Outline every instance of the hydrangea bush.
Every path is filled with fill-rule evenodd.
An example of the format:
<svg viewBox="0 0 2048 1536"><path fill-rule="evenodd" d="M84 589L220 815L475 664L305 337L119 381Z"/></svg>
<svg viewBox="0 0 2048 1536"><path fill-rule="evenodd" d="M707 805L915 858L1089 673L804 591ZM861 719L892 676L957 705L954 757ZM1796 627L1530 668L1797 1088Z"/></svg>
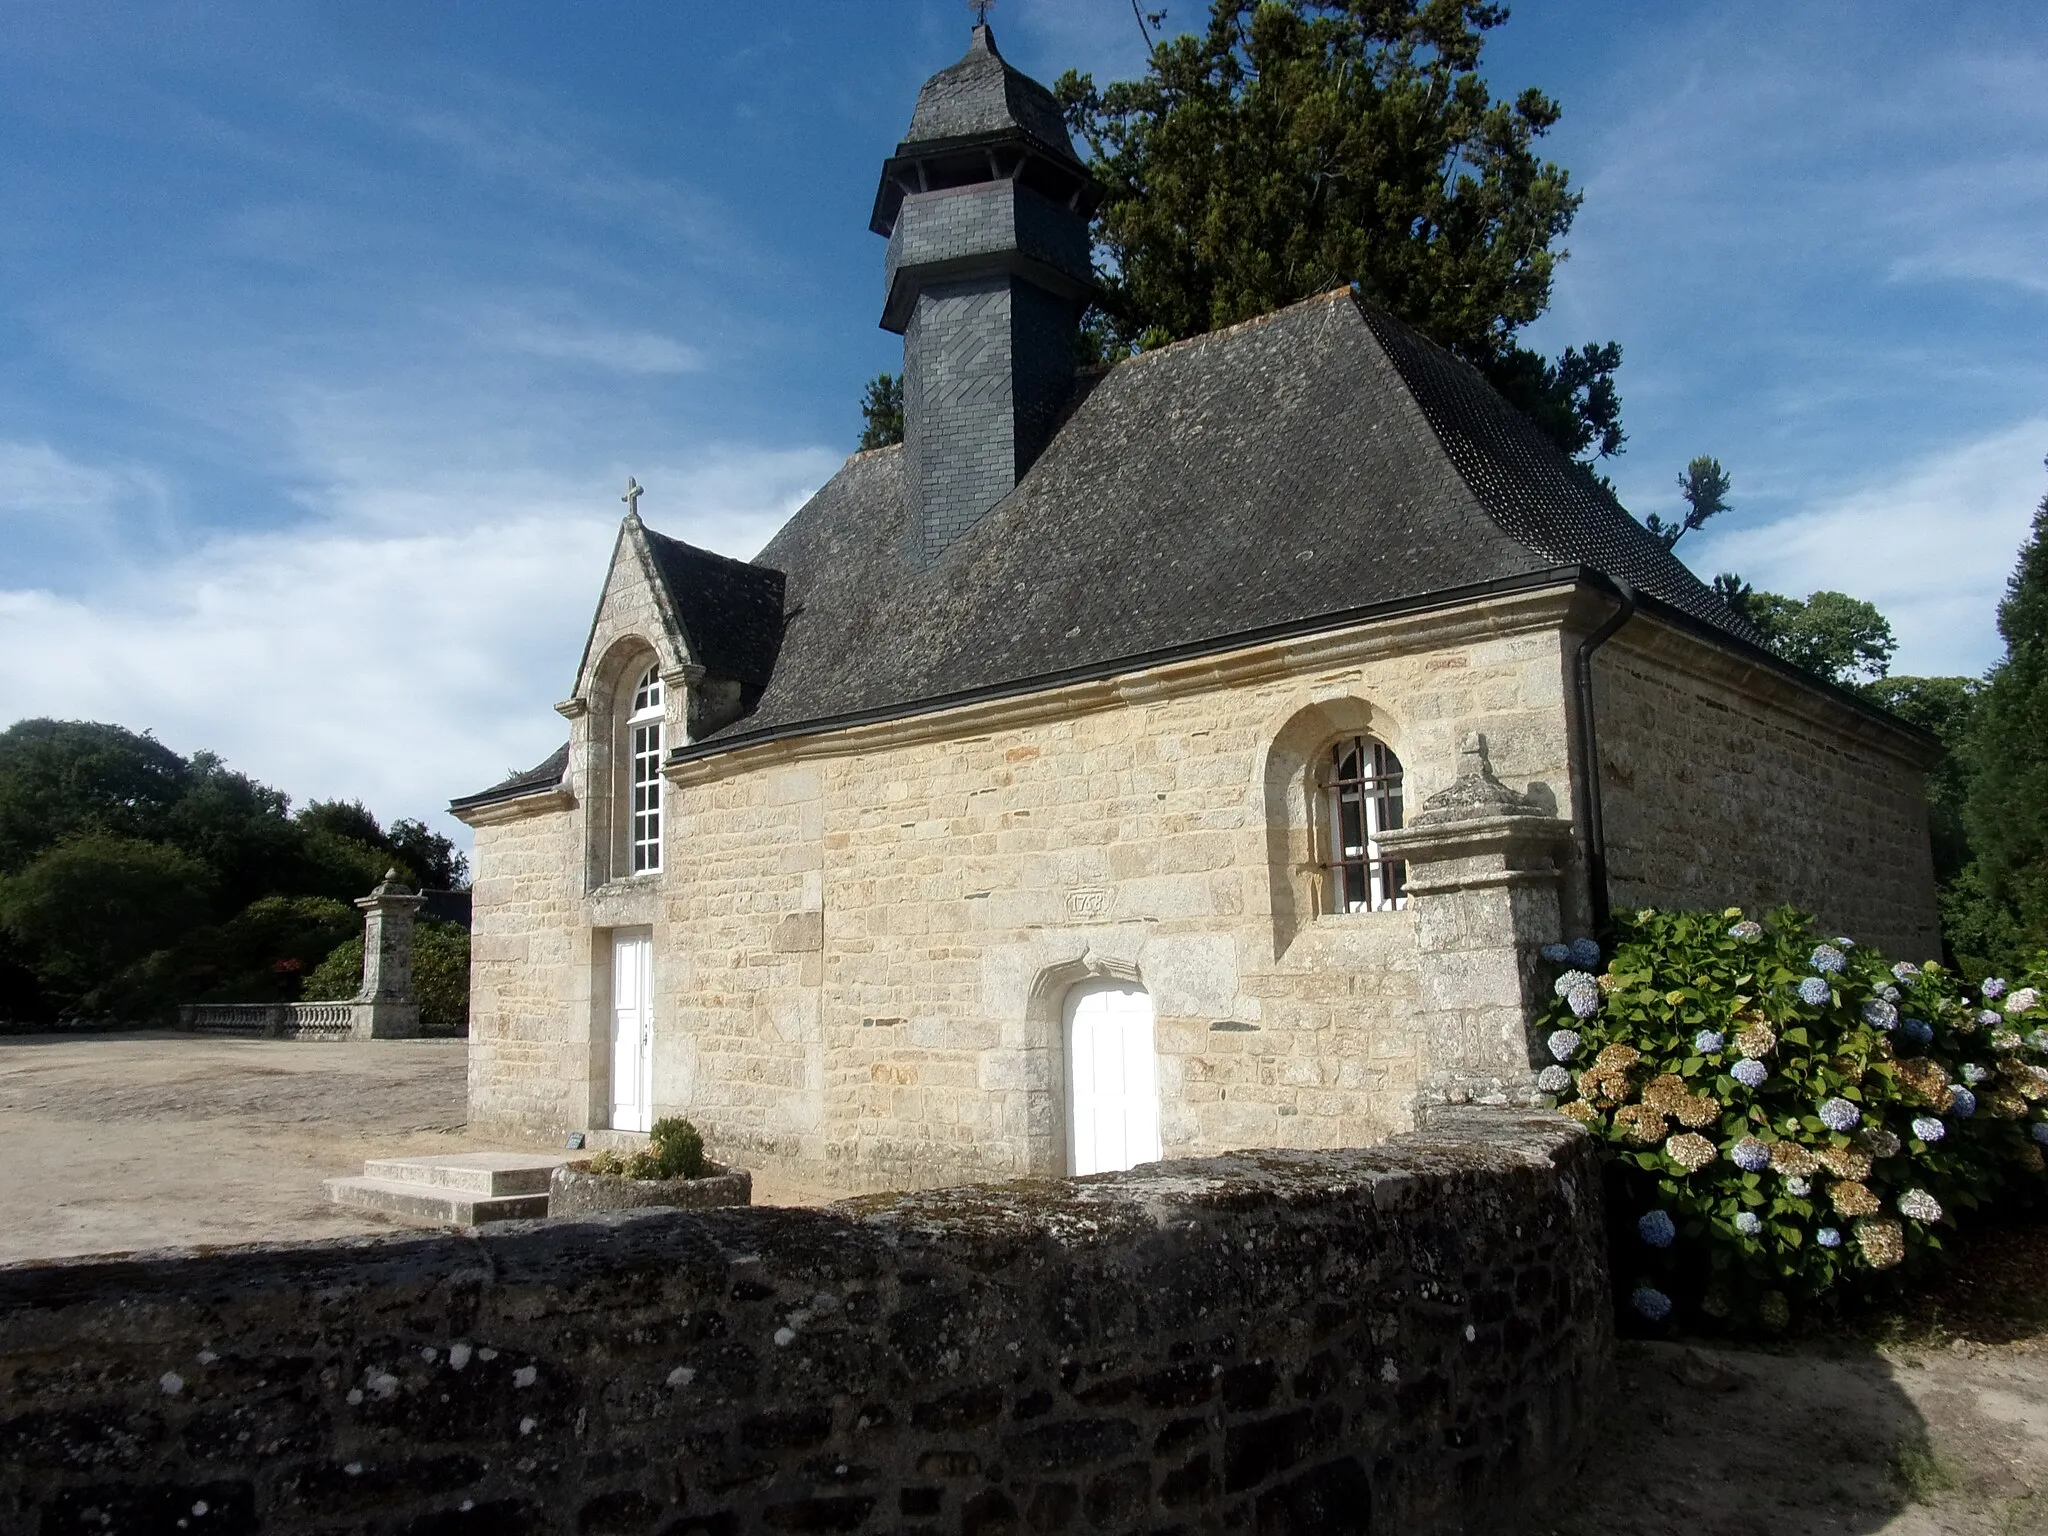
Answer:
<svg viewBox="0 0 2048 1536"><path fill-rule="evenodd" d="M1617 915L1611 958L1584 939L1543 951L1559 972L1539 1036L1547 1064L1537 1082L1612 1149L1616 1287L1644 1320L1777 1328L1817 1306L1872 1291L1938 1253L1958 1214L2027 1189L2041 1190L2048 1137L2048 1010L2039 987L1990 979L1974 990L1940 964L1889 963L1873 949L1815 931L1811 920L1790 908L1753 921L1734 908L1722 914L1647 911Z"/></svg>

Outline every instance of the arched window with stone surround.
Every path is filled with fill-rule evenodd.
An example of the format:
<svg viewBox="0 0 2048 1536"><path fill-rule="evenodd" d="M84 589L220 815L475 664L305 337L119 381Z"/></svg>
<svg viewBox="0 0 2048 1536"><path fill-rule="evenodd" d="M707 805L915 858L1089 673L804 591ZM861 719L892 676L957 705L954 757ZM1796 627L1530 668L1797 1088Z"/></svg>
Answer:
<svg viewBox="0 0 2048 1536"><path fill-rule="evenodd" d="M663 741L663 684L658 664L648 666L636 685L627 724L627 742L630 869L635 876L660 872L662 861L662 788L660 775Z"/></svg>
<svg viewBox="0 0 2048 1536"><path fill-rule="evenodd" d="M1407 905L1405 862L1383 856L1379 836L1403 826L1403 775L1400 760L1386 744L1368 735L1347 735L1338 739L1327 752L1321 775L1320 831L1330 912L1351 913L1392 910Z"/></svg>

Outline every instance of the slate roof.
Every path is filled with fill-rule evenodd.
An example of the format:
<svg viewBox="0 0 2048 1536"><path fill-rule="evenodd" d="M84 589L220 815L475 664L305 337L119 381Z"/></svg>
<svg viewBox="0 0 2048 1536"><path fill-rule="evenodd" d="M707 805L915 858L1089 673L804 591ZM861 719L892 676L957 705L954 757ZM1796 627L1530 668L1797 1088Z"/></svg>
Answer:
<svg viewBox="0 0 2048 1536"><path fill-rule="evenodd" d="M856 455L791 520L754 562L787 573L786 619L780 654L754 711L685 750L687 756L848 716L905 713L962 695L1079 675L1366 610L1416 605L1445 595L1518 585L1588 566L1624 577L1650 596L1746 642L1758 637L1584 472L1573 465L1468 367L1343 291L1123 362L1092 384L1024 480L929 567L922 562L905 498L901 447Z"/></svg>
<svg viewBox="0 0 2048 1536"><path fill-rule="evenodd" d="M719 555L647 529L642 529L650 551L673 600L692 656L712 674L756 688L768 683L782 635L785 579L781 571Z"/></svg>
<svg viewBox="0 0 2048 1536"><path fill-rule="evenodd" d="M450 801L450 809L456 811L554 788L561 782L568 763L569 746L566 742L543 762L532 769L517 773L484 790Z"/></svg>
<svg viewBox="0 0 2048 1536"><path fill-rule="evenodd" d="M991 29L984 24L974 27L969 50L961 60L931 77L922 87L907 135L897 148L898 155L948 141L990 135L1023 134L1043 148L1078 166L1061 110L1049 89L1010 66L997 50Z"/></svg>

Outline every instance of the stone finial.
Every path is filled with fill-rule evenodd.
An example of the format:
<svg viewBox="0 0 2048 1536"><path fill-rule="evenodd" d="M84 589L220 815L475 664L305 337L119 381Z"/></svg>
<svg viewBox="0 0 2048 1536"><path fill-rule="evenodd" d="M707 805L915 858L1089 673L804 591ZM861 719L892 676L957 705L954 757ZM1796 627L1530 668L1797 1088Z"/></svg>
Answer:
<svg viewBox="0 0 2048 1536"><path fill-rule="evenodd" d="M1411 824L1420 827L1474 819L1505 816L1540 816L1546 814L1540 805L1499 781L1492 768L1484 735L1469 731L1460 742L1457 775L1452 784L1429 798Z"/></svg>
<svg viewBox="0 0 2048 1536"><path fill-rule="evenodd" d="M637 518L638 514L637 503L645 488L640 487L634 477L629 476L625 492L620 499L628 506L628 517Z"/></svg>

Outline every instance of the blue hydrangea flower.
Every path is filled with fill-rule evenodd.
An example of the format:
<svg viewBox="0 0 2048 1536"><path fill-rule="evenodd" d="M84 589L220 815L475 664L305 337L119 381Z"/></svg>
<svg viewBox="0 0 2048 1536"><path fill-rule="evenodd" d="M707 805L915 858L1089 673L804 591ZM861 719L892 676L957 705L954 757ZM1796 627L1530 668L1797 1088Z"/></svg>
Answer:
<svg viewBox="0 0 2048 1536"><path fill-rule="evenodd" d="M1712 1030L1701 1030L1696 1035L1693 1043L1696 1052L1703 1055L1710 1054L1720 1051L1726 1042L1723 1032Z"/></svg>
<svg viewBox="0 0 2048 1536"><path fill-rule="evenodd" d="M1752 1058L1743 1058L1735 1063L1730 1069L1731 1076L1737 1081L1747 1087L1753 1089L1760 1087L1767 1079L1769 1075L1768 1069L1763 1062Z"/></svg>
<svg viewBox="0 0 2048 1536"><path fill-rule="evenodd" d="M1977 1107L1977 1098L1973 1091L1966 1087L1957 1086L1951 1089L1952 1099L1951 1111L1959 1118L1969 1118L1975 1115Z"/></svg>
<svg viewBox="0 0 2048 1536"><path fill-rule="evenodd" d="M1754 1212L1744 1211L1738 1213L1733 1219L1733 1225L1738 1233L1745 1236L1756 1236L1762 1231L1762 1221Z"/></svg>
<svg viewBox="0 0 2048 1536"><path fill-rule="evenodd" d="M1845 957L1841 949L1827 944L1822 944L1813 951L1809 961L1814 971L1826 974L1839 974L1845 969Z"/></svg>
<svg viewBox="0 0 2048 1536"><path fill-rule="evenodd" d="M1744 1137L1735 1144L1728 1154L1731 1161L1746 1172L1760 1172L1769 1167L1770 1157L1768 1145L1755 1137Z"/></svg>
<svg viewBox="0 0 2048 1536"><path fill-rule="evenodd" d="M1574 965L1587 970L1593 970L1599 967L1602 958L1600 946L1590 938L1580 938L1571 942L1569 949L1569 957Z"/></svg>
<svg viewBox="0 0 2048 1536"><path fill-rule="evenodd" d="M1898 1011L1894 1004L1882 998L1871 998L1862 1005L1861 1016L1871 1027L1888 1031L1898 1023Z"/></svg>
<svg viewBox="0 0 2048 1536"><path fill-rule="evenodd" d="M1787 1192L1796 1197L1807 1197L1811 1192L1811 1183L1808 1178L1796 1175L1787 1175L1784 1179L1784 1184Z"/></svg>
<svg viewBox="0 0 2048 1536"><path fill-rule="evenodd" d="M1966 1083L1977 1086L1991 1076L1990 1070L1976 1063L1965 1062L1960 1066L1960 1074Z"/></svg>
<svg viewBox="0 0 2048 1536"><path fill-rule="evenodd" d="M1596 986L1574 988L1567 996L1566 1000L1570 1009L1574 1016L1583 1019L1591 1017L1599 1011L1601 1004L1601 994Z"/></svg>
<svg viewBox="0 0 2048 1536"><path fill-rule="evenodd" d="M1997 1012L1992 1010L1980 1010L1975 1016L1975 1021L1979 1026L1988 1027L1999 1025L2003 1022L2002 1016Z"/></svg>
<svg viewBox="0 0 2048 1536"><path fill-rule="evenodd" d="M1597 979L1584 970L1572 969L1561 973L1554 983L1554 995L1560 998L1566 998L1573 990L1584 987L1597 987Z"/></svg>
<svg viewBox="0 0 2048 1536"><path fill-rule="evenodd" d="M2031 1128L2031 1135L2037 1143L2048 1145L2048 1122L2035 1122Z"/></svg>
<svg viewBox="0 0 2048 1536"><path fill-rule="evenodd" d="M1573 1082L1570 1072L1561 1065L1551 1065L1546 1067L1538 1074L1537 1085L1541 1091L1549 1093L1560 1093L1569 1088Z"/></svg>
<svg viewBox="0 0 2048 1536"><path fill-rule="evenodd" d="M1555 964L1564 964L1570 960L1570 947L1563 943L1552 943L1544 946L1541 951L1542 958L1547 962Z"/></svg>
<svg viewBox="0 0 2048 1536"><path fill-rule="evenodd" d="M1890 1002L1896 1003L1902 995L1898 987L1891 985L1885 985L1879 989L1878 995Z"/></svg>
<svg viewBox="0 0 2048 1536"><path fill-rule="evenodd" d="M1560 1062L1569 1062L1581 1046L1581 1037L1576 1031L1564 1029L1552 1032L1547 1039L1547 1047L1555 1059Z"/></svg>
<svg viewBox="0 0 2048 1536"><path fill-rule="evenodd" d="M1823 1102L1818 1109L1818 1116L1829 1129L1838 1132L1847 1132L1855 1128L1861 1120L1861 1110L1855 1103L1839 1097L1833 1097Z"/></svg>
<svg viewBox="0 0 2048 1536"><path fill-rule="evenodd" d="M1992 977L1985 979L1981 985L1982 996L1988 1001L1997 999L2007 991L2007 984L2003 978Z"/></svg>
<svg viewBox="0 0 2048 1536"><path fill-rule="evenodd" d="M1894 976L1899 982L1905 982L1918 978L1922 973L1921 968L1909 962L1902 961L1895 964L1891 969Z"/></svg>
<svg viewBox="0 0 2048 1536"><path fill-rule="evenodd" d="M1947 1131L1944 1122L1938 1118L1927 1116L1913 1118L1911 1125L1911 1129L1914 1136L1924 1143L1932 1144L1941 1140Z"/></svg>
<svg viewBox="0 0 2048 1536"><path fill-rule="evenodd" d="M1842 1236L1838 1229L1831 1227L1822 1227L1815 1232L1815 1240L1818 1246L1827 1249L1832 1249L1840 1247L1842 1242Z"/></svg>
<svg viewBox="0 0 2048 1536"><path fill-rule="evenodd" d="M1798 992L1801 1000L1812 1006L1824 1006L1831 1000L1831 987L1824 978L1816 976L1804 979L1799 983Z"/></svg>
<svg viewBox="0 0 2048 1536"><path fill-rule="evenodd" d="M1932 1026L1925 1021L1917 1019L1908 1019L1903 1022L1902 1033L1912 1043L1919 1046L1925 1046L1932 1043L1934 1036Z"/></svg>
<svg viewBox="0 0 2048 1536"><path fill-rule="evenodd" d="M1655 1248L1668 1248L1676 1238L1675 1222L1667 1212L1660 1209L1647 1212L1640 1217L1638 1223L1639 1234L1644 1242Z"/></svg>
<svg viewBox="0 0 2048 1536"><path fill-rule="evenodd" d="M1658 1322L1668 1317L1672 1309L1672 1302L1666 1294L1649 1285L1641 1285L1631 1295L1631 1305L1636 1312L1649 1321Z"/></svg>
<svg viewBox="0 0 2048 1536"><path fill-rule="evenodd" d="M2008 1014L2031 1012L2040 1006L2041 996L2039 989L2031 987L2024 987L2009 994L2005 1000L2004 1006Z"/></svg>
<svg viewBox="0 0 2048 1536"><path fill-rule="evenodd" d="M1763 929L1760 923L1746 919L1736 923L1728 931L1730 936L1747 942L1762 937Z"/></svg>

